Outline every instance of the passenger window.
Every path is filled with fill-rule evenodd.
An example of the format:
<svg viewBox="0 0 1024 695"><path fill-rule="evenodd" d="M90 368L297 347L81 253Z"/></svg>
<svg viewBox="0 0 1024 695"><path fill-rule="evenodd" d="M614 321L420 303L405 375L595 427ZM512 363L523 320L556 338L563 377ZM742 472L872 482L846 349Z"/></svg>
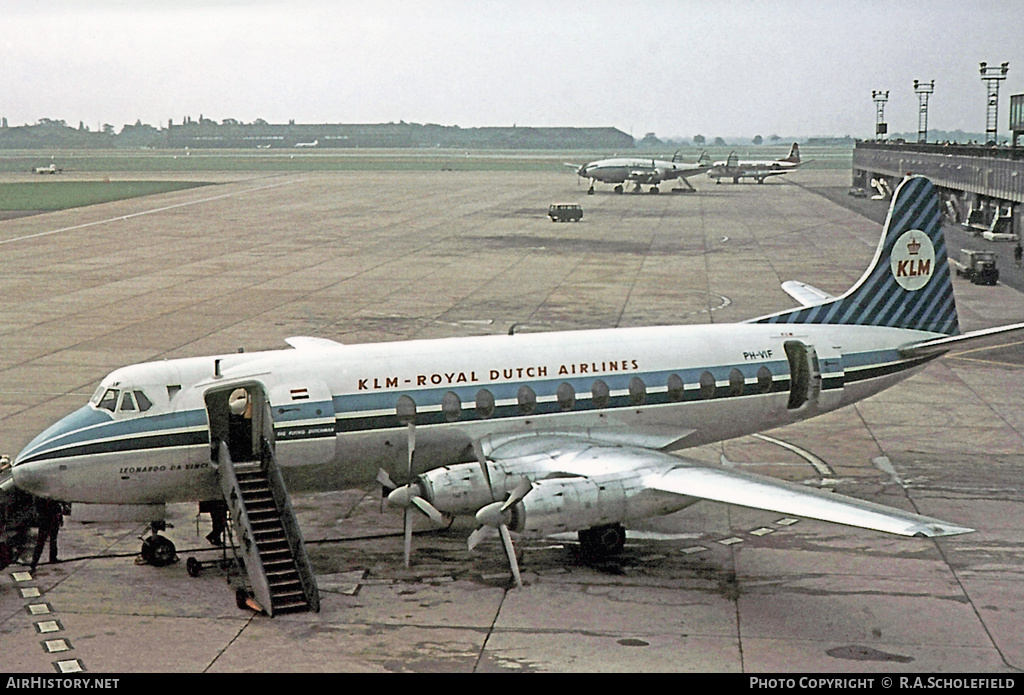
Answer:
<svg viewBox="0 0 1024 695"><path fill-rule="evenodd" d="M495 408L495 400L493 395L488 389L482 389L477 393L476 400L476 408L477 412L482 418L489 418L494 414Z"/></svg>
<svg viewBox="0 0 1024 695"><path fill-rule="evenodd" d="M716 391L716 382L714 377L710 372L706 371L701 374L699 382L700 388L700 394L702 398L707 399L714 398Z"/></svg>
<svg viewBox="0 0 1024 695"><path fill-rule="evenodd" d="M629 383L629 395L631 403L635 405L639 405L645 402L647 395L645 382L638 377L633 377Z"/></svg>
<svg viewBox="0 0 1024 695"><path fill-rule="evenodd" d="M517 398L520 412L524 414L530 414L535 411L537 403L537 398L533 389L526 385L519 387Z"/></svg>
<svg viewBox="0 0 1024 695"><path fill-rule="evenodd" d="M125 391L121 400L120 411L125 412L134 412L136 409L134 400L131 391Z"/></svg>
<svg viewBox="0 0 1024 695"><path fill-rule="evenodd" d="M397 401L396 406L396 414L399 420L403 424L407 424L414 423L416 419L416 405L412 398L406 395L401 395Z"/></svg>
<svg viewBox="0 0 1024 695"><path fill-rule="evenodd" d="M670 401L677 402L682 401L684 396L684 381L676 374L672 374L668 377L667 386L667 394Z"/></svg>
<svg viewBox="0 0 1024 695"><path fill-rule="evenodd" d="M115 410L119 394L119 389L107 389L103 396L99 402L97 407L113 412Z"/></svg>
<svg viewBox="0 0 1024 695"><path fill-rule="evenodd" d="M610 390L607 384L602 380L598 379L593 384L591 389L593 405L598 408L602 408L607 407L610 403Z"/></svg>
<svg viewBox="0 0 1024 695"><path fill-rule="evenodd" d="M761 366L757 373L758 388L760 393L769 393L772 387L773 377L771 371L765 366Z"/></svg>
<svg viewBox="0 0 1024 695"><path fill-rule="evenodd" d="M733 368L730 373L729 380L729 396L742 396L744 392L744 378L742 373L737 368Z"/></svg>
<svg viewBox="0 0 1024 695"><path fill-rule="evenodd" d="M556 393L559 406L563 411L571 410L575 404L575 392L572 386L568 382L563 382L558 388Z"/></svg>
<svg viewBox="0 0 1024 695"><path fill-rule="evenodd" d="M461 416L461 399L453 392L447 391L442 398L442 411L447 422L453 422L458 420Z"/></svg>

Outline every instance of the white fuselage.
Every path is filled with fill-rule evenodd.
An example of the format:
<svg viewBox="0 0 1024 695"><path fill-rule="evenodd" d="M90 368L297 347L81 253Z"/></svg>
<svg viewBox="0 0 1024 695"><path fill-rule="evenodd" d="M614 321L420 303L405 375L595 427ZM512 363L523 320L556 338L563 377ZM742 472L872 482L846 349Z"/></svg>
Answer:
<svg viewBox="0 0 1024 695"><path fill-rule="evenodd" d="M791 423L861 400L916 372L927 360L903 360L895 348L933 334L892 328L855 326L746 324L675 326L493 336L280 350L146 363L119 369L104 379L94 401L42 433L19 454L13 469L16 485L30 492L71 502L130 504L154 504L218 498L217 472L210 455L211 425L206 396L242 385L256 385L269 403L278 459L292 490L333 490L372 482L379 468L393 470L406 459L411 421L415 426L415 471L473 460L473 440L509 433L580 432L597 441L672 450L723 440ZM143 412L98 406L103 391L142 393L150 406ZM792 370L801 359L811 365L803 377ZM794 344L811 349L793 353Z"/></svg>
<svg viewBox="0 0 1024 695"><path fill-rule="evenodd" d="M664 181L692 176L707 171L708 167L704 165L640 158L612 158L596 161L585 165L577 171L580 177L611 184L620 184L629 181L645 184L657 184Z"/></svg>
<svg viewBox="0 0 1024 695"><path fill-rule="evenodd" d="M713 179L730 178L736 180L743 178L753 178L760 181L769 177L788 173L799 167L801 163L782 160L726 160L714 162L707 172L708 176Z"/></svg>

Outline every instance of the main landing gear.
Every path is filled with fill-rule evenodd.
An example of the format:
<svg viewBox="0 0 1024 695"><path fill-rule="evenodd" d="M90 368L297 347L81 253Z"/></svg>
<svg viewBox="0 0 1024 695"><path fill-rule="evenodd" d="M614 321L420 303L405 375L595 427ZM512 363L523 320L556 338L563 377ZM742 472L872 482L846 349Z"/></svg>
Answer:
<svg viewBox="0 0 1024 695"><path fill-rule="evenodd" d="M625 528L620 524L612 524L604 526L594 527L578 531L578 537L582 553L586 558L602 558L621 553L624 547L626 538Z"/></svg>

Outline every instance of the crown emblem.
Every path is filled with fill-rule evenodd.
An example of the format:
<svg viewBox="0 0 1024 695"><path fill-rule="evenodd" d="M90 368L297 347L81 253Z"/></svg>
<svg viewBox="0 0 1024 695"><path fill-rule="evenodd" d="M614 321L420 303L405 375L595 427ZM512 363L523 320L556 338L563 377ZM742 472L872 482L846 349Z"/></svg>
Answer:
<svg viewBox="0 0 1024 695"><path fill-rule="evenodd" d="M921 244L912 236L907 245L907 250L910 255L917 255L921 246Z"/></svg>

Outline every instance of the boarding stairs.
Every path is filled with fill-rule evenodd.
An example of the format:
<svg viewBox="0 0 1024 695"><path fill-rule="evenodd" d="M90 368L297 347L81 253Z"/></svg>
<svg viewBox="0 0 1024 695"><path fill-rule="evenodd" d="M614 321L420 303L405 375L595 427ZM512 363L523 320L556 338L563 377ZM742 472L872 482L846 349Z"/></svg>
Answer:
<svg viewBox="0 0 1024 695"><path fill-rule="evenodd" d="M264 438L259 460L235 462L231 460L227 445L223 441L218 444L218 466L222 491L229 508L233 534L237 542L237 551L248 575L253 598L260 608L271 617L279 613L308 611L319 612L319 592L298 523L270 444Z"/></svg>

